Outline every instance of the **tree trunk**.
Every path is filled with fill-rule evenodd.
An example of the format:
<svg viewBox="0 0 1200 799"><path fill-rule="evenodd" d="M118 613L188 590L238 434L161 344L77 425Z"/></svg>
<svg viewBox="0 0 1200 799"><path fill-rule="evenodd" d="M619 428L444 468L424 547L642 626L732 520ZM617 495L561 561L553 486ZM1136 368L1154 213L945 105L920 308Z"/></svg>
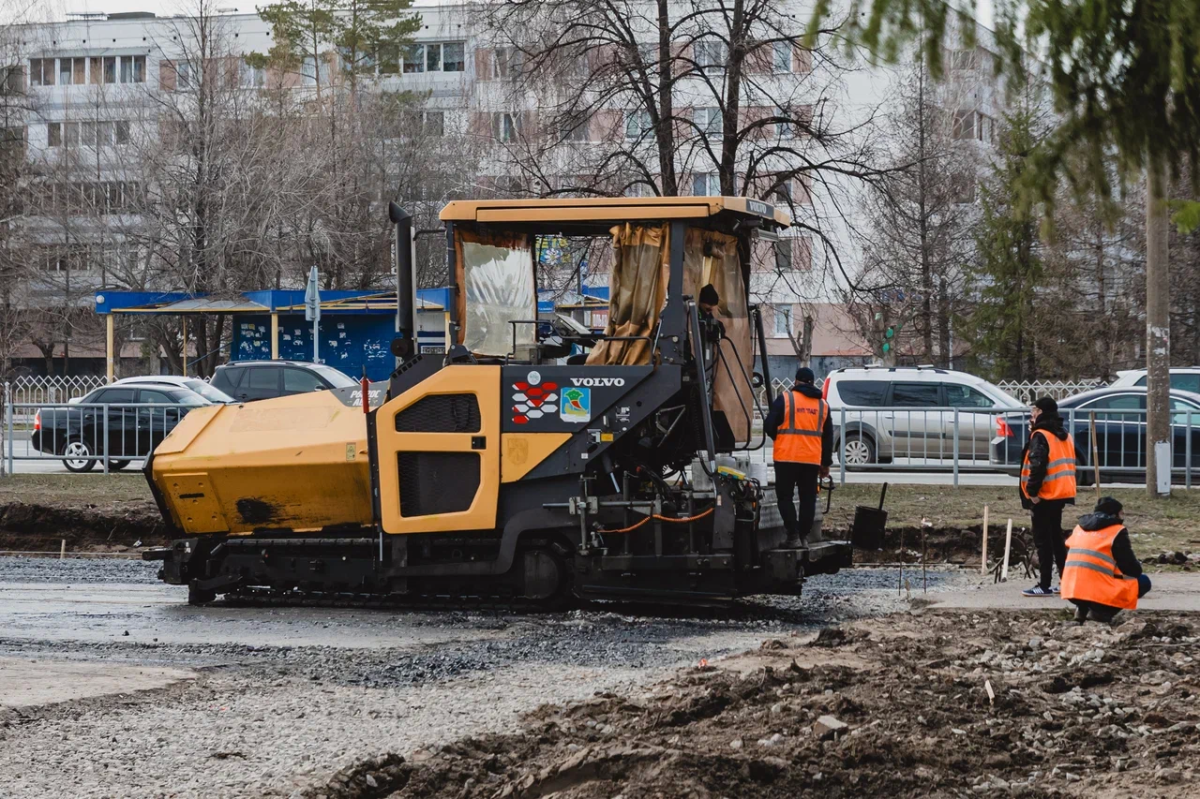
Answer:
<svg viewBox="0 0 1200 799"><path fill-rule="evenodd" d="M1163 444L1169 449L1171 442L1169 403L1170 332L1169 309L1170 304L1167 188L1166 164L1151 164L1148 169L1146 289L1147 373L1147 436L1146 440L1147 490L1151 498L1160 496L1157 488L1158 476L1155 450ZM1170 494L1168 477L1165 495Z"/></svg>

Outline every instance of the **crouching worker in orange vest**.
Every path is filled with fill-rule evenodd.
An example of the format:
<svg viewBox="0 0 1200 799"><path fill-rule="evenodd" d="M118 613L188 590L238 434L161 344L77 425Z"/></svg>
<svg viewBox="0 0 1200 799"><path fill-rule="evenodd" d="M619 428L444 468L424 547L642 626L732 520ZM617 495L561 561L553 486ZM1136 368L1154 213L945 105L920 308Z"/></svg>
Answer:
<svg viewBox="0 0 1200 799"><path fill-rule="evenodd" d="M828 476L832 457L833 436L829 410L820 391L814 385L815 375L811 369L802 367L797 370L793 387L780 393L773 403L764 425L766 433L774 442L773 455L778 506L787 534L785 548L800 548L814 523L819 478ZM800 503L798 516L793 500L793 493L798 493Z"/></svg>
<svg viewBox="0 0 1200 799"><path fill-rule="evenodd" d="M1068 549L1061 584L1061 596L1076 605L1076 621L1083 622L1089 618L1108 623L1123 609L1136 609L1138 599L1150 590L1151 585L1132 549L1129 534L1123 523L1123 506L1115 498L1105 497L1097 503L1093 513L1082 516L1066 543Z"/></svg>

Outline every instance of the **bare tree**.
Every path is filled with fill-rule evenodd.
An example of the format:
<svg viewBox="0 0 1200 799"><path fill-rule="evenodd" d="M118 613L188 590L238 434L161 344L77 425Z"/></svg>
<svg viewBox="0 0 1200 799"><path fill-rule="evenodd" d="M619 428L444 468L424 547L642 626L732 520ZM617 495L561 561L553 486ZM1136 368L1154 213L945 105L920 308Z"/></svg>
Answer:
<svg viewBox="0 0 1200 799"><path fill-rule="evenodd" d="M831 222L846 225L846 184L877 179L871 152L874 112L837 113L834 108L853 105L845 90L849 69L834 58L833 48L806 49L801 43L804 32L790 4L766 0L624 0L597 4L583 0L511 0L487 6L484 24L495 47L477 54L477 78L507 81L506 106L495 107L496 84L488 84L476 125L478 135L503 142L493 169L521 177L516 187L537 195L749 195L789 208L796 222L796 235L819 243L823 264L842 271L839 239L830 233ZM777 276L792 294L805 293L789 267ZM820 31L818 41L827 42L837 30ZM808 242L795 246L811 257ZM763 259L773 269L775 257L767 253Z"/></svg>
<svg viewBox="0 0 1200 799"><path fill-rule="evenodd" d="M991 140L990 119L964 103L954 83L935 85L923 57L898 81L896 105L890 119L891 169L866 198L865 214L873 223L863 229L863 281L848 296L863 335L880 344L886 327L912 322L905 341L907 351L924 361L948 367L954 357L953 322L965 295L966 267L973 256L974 227L978 218L975 197L977 177L982 162L976 141L981 138Z"/></svg>

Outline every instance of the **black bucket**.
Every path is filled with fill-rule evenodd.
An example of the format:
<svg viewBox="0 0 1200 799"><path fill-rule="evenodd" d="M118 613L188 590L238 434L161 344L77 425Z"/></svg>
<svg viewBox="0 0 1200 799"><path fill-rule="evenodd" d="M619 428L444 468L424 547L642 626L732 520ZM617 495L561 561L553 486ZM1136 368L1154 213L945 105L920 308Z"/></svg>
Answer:
<svg viewBox="0 0 1200 799"><path fill-rule="evenodd" d="M882 548L884 535L888 514L883 508L888 483L884 483L882 487L881 496L878 508L857 505L851 535L852 545L857 548L877 550Z"/></svg>

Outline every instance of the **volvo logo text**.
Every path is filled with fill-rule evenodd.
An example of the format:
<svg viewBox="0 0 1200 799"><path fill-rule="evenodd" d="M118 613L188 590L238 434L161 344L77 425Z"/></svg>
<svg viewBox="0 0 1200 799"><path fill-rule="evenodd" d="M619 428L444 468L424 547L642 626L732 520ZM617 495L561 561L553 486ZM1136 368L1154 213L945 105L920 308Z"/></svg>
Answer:
<svg viewBox="0 0 1200 799"><path fill-rule="evenodd" d="M621 387L625 385L625 378L613 377L597 377L595 378L570 378L573 386L590 387L606 387L610 386L617 387Z"/></svg>

